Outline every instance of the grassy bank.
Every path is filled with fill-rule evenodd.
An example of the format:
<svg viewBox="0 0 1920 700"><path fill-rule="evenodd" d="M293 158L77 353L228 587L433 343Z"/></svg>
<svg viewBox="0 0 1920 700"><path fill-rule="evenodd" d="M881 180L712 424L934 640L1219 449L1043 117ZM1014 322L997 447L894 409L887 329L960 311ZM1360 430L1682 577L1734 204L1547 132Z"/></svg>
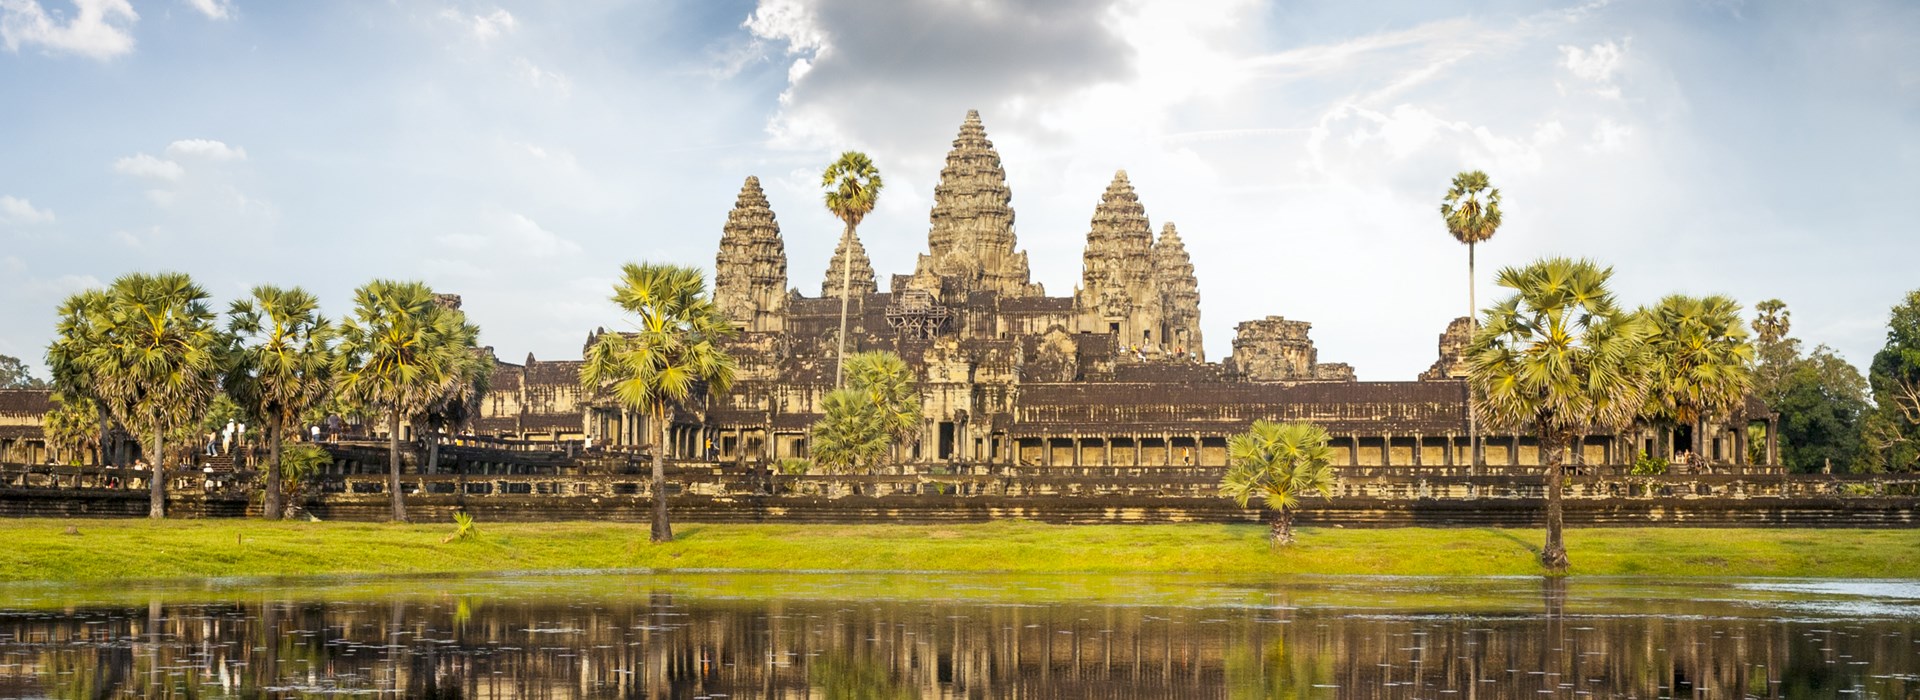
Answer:
<svg viewBox="0 0 1920 700"><path fill-rule="evenodd" d="M789 570L1212 573L1221 574L1526 575L1539 573L1534 558L1542 533L1534 530L1465 529L1305 530L1294 547L1272 549L1258 526L1180 525L1060 526L1021 522L933 526L881 525L681 525L676 543L651 545L643 525L596 523L482 523L478 540L443 543L451 524L273 523L222 520L176 521L0 519L0 581L82 581L330 574L422 573L578 569L702 569ZM1920 578L1920 530L1594 529L1568 531L1574 575L1853 577Z"/></svg>

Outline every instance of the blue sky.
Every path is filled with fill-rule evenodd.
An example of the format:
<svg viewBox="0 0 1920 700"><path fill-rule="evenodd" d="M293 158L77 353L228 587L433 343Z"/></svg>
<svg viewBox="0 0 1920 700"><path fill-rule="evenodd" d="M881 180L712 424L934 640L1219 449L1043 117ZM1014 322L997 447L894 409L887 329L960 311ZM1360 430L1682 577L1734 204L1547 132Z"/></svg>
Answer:
<svg viewBox="0 0 1920 700"><path fill-rule="evenodd" d="M261 283L306 285L338 316L355 286L375 277L416 278L458 294L501 357L576 358L588 331L621 322L605 295L620 262L653 259L711 266L722 223L744 176L763 179L788 243L790 284L815 295L839 226L818 203L815 175L841 149L869 151L890 185L860 232L881 273L908 273L923 249L938 166L967 108L979 109L1008 169L1020 240L1049 294L1071 294L1092 209L1114 169L1127 169L1155 226L1176 221L1196 263L1210 358L1226 356L1236 322L1276 314L1313 323L1321 360L1354 363L1362 379L1408 379L1433 361L1437 334L1465 308L1465 250L1444 232L1436 207L1452 172L1484 168L1505 194L1506 226L1480 250L1480 299L1494 299L1493 270L1544 255L1588 256L1615 266L1622 300L1639 305L1673 292L1788 301L1796 335L1864 364L1883 341L1887 309L1920 284L1911 264L1920 255L1920 5L1899 2L1265 3L1242 0L928 0L774 0L664 4L464 2L261 3L233 0L0 0L0 310L0 354L39 358L62 296L133 270L187 270L224 302Z"/></svg>

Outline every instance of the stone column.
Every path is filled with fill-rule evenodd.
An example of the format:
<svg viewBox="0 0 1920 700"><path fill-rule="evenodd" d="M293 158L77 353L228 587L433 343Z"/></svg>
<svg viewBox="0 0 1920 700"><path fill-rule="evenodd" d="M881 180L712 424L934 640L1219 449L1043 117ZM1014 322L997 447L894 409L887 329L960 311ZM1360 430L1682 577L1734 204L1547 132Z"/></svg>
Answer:
<svg viewBox="0 0 1920 700"><path fill-rule="evenodd" d="M1393 466L1392 459L1392 440L1393 434L1389 431L1382 431L1382 445L1381 466L1385 468Z"/></svg>
<svg viewBox="0 0 1920 700"><path fill-rule="evenodd" d="M1412 452L1412 458L1413 466L1419 467L1424 466L1424 435L1420 433L1414 433L1414 444Z"/></svg>
<svg viewBox="0 0 1920 700"><path fill-rule="evenodd" d="M1766 435L1766 454L1767 466L1776 466L1780 465L1778 438L1778 414L1769 417Z"/></svg>

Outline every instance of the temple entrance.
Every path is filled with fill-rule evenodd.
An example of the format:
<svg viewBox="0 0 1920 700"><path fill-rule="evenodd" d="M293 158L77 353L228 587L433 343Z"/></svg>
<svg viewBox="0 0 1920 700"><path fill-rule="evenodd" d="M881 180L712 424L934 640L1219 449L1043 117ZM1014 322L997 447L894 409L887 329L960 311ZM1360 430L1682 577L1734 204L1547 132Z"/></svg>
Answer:
<svg viewBox="0 0 1920 700"><path fill-rule="evenodd" d="M936 458L943 461L952 459L955 439L955 423L950 421L939 422L938 435L938 440Z"/></svg>

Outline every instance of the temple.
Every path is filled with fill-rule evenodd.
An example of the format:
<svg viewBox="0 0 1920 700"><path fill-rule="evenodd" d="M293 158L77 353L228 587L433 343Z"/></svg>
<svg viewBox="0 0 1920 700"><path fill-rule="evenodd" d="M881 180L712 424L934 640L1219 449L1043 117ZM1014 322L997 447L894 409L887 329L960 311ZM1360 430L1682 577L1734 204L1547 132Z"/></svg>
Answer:
<svg viewBox="0 0 1920 700"><path fill-rule="evenodd" d="M818 297L804 296L792 280L777 218L756 177L747 177L720 233L713 297L742 331L731 349L740 369L733 391L674 408L670 416L670 457L748 464L808 455L808 429L820 416L821 399L833 388L843 269L850 269L848 352L885 349L903 357L918 375L925 424L903 457L908 464L1049 467L1224 466L1227 439L1257 419L1313 422L1329 430L1342 465L1437 469L1468 464L1468 429L1460 355L1471 325L1455 318L1440 338L1437 361L1418 381L1357 381L1352 367L1319 359L1306 322L1275 315L1238 324L1229 357L1208 362L1202 343L1200 285L1181 232L1169 221L1156 233L1146 207L1124 170L1116 173L1091 207L1078 286L1069 294L1051 297L1030 276L1027 254L1019 249L1007 172L977 112L968 112L947 156L930 210L927 246L911 273L879 280L857 236L845 233L825 266ZM476 429L495 437L635 446L652 443L646 417L625 413L607 397L582 394L575 361L537 361L529 355L524 364L499 363ZM1709 427L1710 461L1728 464L1777 464L1770 412L1752 401L1729 421ZM1588 435L1571 457L1576 463L1624 464L1641 451L1671 450L1674 441L1648 427L1625 435ZM1532 435L1483 434L1484 464L1511 466L1541 463Z"/></svg>

